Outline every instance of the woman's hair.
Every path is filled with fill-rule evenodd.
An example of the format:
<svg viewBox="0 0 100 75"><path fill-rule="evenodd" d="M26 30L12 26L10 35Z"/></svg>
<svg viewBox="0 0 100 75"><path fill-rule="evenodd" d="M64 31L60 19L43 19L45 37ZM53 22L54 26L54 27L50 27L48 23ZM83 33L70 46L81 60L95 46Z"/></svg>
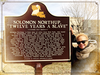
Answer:
<svg viewBox="0 0 100 75"><path fill-rule="evenodd" d="M76 39L77 41L80 36L85 36L87 39L88 41L88 36L86 34L82 33L78 34L76 37Z"/></svg>

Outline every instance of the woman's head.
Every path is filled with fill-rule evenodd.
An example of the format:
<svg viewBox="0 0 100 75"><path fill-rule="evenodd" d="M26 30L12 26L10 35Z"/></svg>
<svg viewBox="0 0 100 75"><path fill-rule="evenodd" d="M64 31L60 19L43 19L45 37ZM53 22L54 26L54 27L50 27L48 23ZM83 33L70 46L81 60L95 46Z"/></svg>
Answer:
<svg viewBox="0 0 100 75"><path fill-rule="evenodd" d="M78 34L76 37L77 43L80 49L84 49L88 44L88 36L86 34L82 33Z"/></svg>

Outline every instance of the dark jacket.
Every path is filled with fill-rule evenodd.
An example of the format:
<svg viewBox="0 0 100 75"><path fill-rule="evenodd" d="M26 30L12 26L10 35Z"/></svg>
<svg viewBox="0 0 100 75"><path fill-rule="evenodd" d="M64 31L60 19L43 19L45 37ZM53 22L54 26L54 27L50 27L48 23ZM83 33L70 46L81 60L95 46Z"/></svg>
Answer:
<svg viewBox="0 0 100 75"><path fill-rule="evenodd" d="M76 47L75 49L72 45L71 52L71 63L72 65L75 61L76 60L77 60L76 56L75 52L76 54ZM76 36L75 35L71 35L71 43L74 42L76 42Z"/></svg>

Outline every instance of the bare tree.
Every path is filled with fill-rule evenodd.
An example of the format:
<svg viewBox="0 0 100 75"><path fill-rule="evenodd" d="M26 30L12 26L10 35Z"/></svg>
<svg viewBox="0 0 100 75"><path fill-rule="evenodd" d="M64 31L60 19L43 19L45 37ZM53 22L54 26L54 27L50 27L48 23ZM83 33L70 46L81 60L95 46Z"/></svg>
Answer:
<svg viewBox="0 0 100 75"><path fill-rule="evenodd" d="M62 8L63 13L68 16L68 15L75 18L74 23L71 19L71 25L72 23L74 26L75 22L78 26L77 27L78 33L86 31L88 29L87 24L88 26L88 22L90 19L97 18L97 3L95 2L90 1L90 2L85 1L83 2L77 2L73 1L73 3L70 3L69 7L68 5L63 7Z"/></svg>

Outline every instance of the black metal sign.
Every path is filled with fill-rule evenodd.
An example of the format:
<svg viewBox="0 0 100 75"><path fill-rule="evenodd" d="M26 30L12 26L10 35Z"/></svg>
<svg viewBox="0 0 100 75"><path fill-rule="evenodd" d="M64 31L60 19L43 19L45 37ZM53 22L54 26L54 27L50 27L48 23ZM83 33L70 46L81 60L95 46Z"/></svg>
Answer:
<svg viewBox="0 0 100 75"><path fill-rule="evenodd" d="M66 61L70 60L70 42L70 38L69 25L70 27L69 19L71 18L67 17L59 17L51 15L48 11L46 7L43 3L37 2L35 2L30 5L27 11L24 15L20 16L6 16L5 19L5 41L4 58L5 62L37 62L56 61Z"/></svg>

